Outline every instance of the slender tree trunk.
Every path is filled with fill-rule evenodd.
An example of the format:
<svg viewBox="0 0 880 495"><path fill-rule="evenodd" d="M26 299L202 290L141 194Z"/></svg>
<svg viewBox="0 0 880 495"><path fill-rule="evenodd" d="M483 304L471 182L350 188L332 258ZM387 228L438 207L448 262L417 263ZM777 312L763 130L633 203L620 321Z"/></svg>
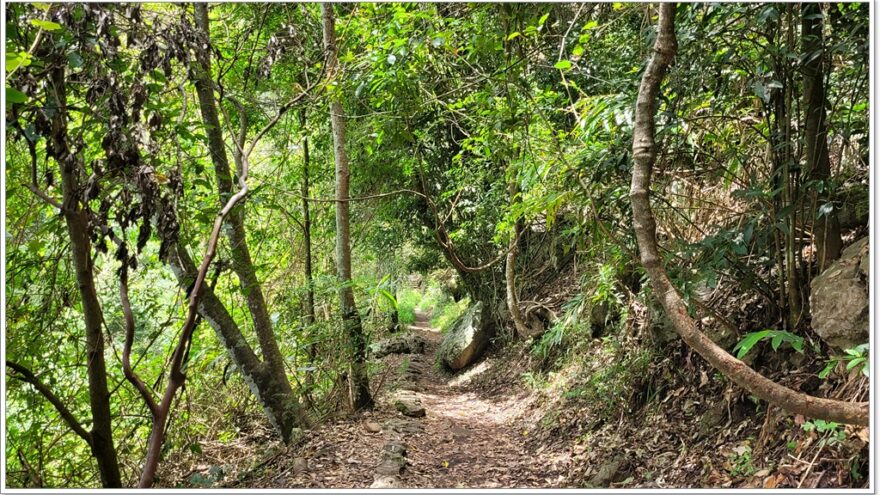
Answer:
<svg viewBox="0 0 880 495"><path fill-rule="evenodd" d="M821 3L805 3L801 5L802 13L802 49L806 57L803 67L805 122L804 141L808 175L810 179L821 183L822 187L811 187L812 204L820 207L830 201L831 195L829 180L831 176L831 170L827 136L828 131L826 109L825 73L824 69L825 57L823 31L823 18L819 17L821 13ZM815 212L812 219L814 239L820 271L825 269L830 263L839 257L842 244L839 221L836 209L821 215Z"/></svg>
<svg viewBox="0 0 880 495"><path fill-rule="evenodd" d="M311 236L311 223L310 204L308 199L310 192L310 161L309 142L308 137L303 137L303 161L301 193L302 197L303 219L304 263L304 274L307 285L305 305L306 322L310 325L316 321L314 288L313 283L312 251ZM304 109L300 114L301 122L301 127L305 129L306 117Z"/></svg>
<svg viewBox="0 0 880 495"><path fill-rule="evenodd" d="M308 199L310 192L310 165L309 142L307 135L303 140L303 159L301 192L303 213L304 272L306 284L305 315L306 326L311 327L316 321L314 286L312 260L311 225L310 204ZM313 363L315 359L316 347L314 341L307 346L309 364ZM306 112L304 108L300 113L300 120L301 128L305 133L306 121ZM314 382L313 373L309 373L306 378L306 388L310 389Z"/></svg>
<svg viewBox="0 0 880 495"><path fill-rule="evenodd" d="M248 248L242 210L237 208L231 211L228 217L229 228L227 232L230 246L232 266L238 277L245 296L263 357L262 363L264 379L256 383L259 388L264 383L267 388L260 388L259 399L270 413L270 420L279 430L285 441L289 441L292 427L306 423L305 414L294 394L286 375L283 359L275 337L267 307ZM194 3L196 24L200 38L197 44L196 59L192 71L202 117L205 123L209 150L214 167L217 181L220 206L224 205L233 194L233 183L219 119L211 75L209 22L207 3ZM239 147L245 143L238 142Z"/></svg>
<svg viewBox="0 0 880 495"><path fill-rule="evenodd" d="M507 256L505 264L506 296L507 305L518 337L522 337L528 334L528 328L524 321L519 306L515 282L515 268L517 251L518 233L518 223L514 223L513 229L510 236ZM517 191L516 182L512 179L508 186L509 197L512 205L514 202Z"/></svg>
<svg viewBox="0 0 880 495"><path fill-rule="evenodd" d="M788 411L810 417L852 424L869 425L869 406L868 402L854 403L814 397L792 390L771 381L725 351L699 330L689 315L687 306L672 284L663 266L656 238L656 222L650 204L649 195L652 169L657 155L654 120L657 108L657 99L662 81L676 53L677 45L674 28L675 4L660 4L658 32L654 47L654 54L646 69L640 86L636 108L633 138L633 156L634 164L630 195L632 204L634 229L639 247L641 263L649 277L653 290L673 324L674 328L684 341L723 374L753 394Z"/></svg>
<svg viewBox="0 0 880 495"><path fill-rule="evenodd" d="M116 451L113 444L109 393L104 352L103 315L96 290L90 244L88 211L80 205L81 186L79 177L82 167L78 155L74 154L68 145L67 134L67 121L65 63L56 63L51 72L51 86L48 90L49 101L54 101L55 109L51 122L52 128L52 155L60 166L63 198L63 212L70 238L71 254L84 315L87 347L90 409L92 414L91 451L97 462L103 486L107 488L121 488L121 478Z"/></svg>
<svg viewBox="0 0 880 495"><path fill-rule="evenodd" d="M366 368L366 342L361 320L355 302L351 282L351 260L349 206L349 165L346 150L346 132L343 110L339 95L335 94L331 98L330 107L331 123L335 161L336 195L336 255L337 273L340 286L339 293L343 323L349 340L350 362L349 382L350 404L354 410L372 406L373 402L369 389ZM337 52L333 11L332 4L322 3L323 38L327 61L327 72L333 76L338 69Z"/></svg>

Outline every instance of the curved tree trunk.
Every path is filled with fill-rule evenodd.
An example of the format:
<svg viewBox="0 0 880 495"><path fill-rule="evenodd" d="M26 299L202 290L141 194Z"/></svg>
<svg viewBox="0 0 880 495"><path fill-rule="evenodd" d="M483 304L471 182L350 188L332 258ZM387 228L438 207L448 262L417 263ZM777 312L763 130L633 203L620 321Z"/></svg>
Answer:
<svg viewBox="0 0 880 495"><path fill-rule="evenodd" d="M677 47L674 29L675 4L661 4L658 29L653 56L646 69L640 86L636 108L633 141L633 155L634 165L630 196L632 204L634 228L641 255L641 262L650 279L653 290L682 339L721 372L736 383L760 398L791 412L811 417L851 424L867 425L869 420L869 404L846 402L814 397L790 389L771 381L728 353L699 331L687 311L687 306L672 284L662 264L656 239L656 222L650 206L649 195L651 175L657 152L655 141L655 116L660 85L674 57Z"/></svg>
<svg viewBox="0 0 880 495"><path fill-rule="evenodd" d="M346 151L346 133L343 109L339 96L332 95L330 105L331 124L335 162L336 190L336 258L341 313L346 334L348 338L350 355L349 384L350 406L355 410L371 407L373 403L369 388L366 367L366 342L362 324L355 301L351 283L351 259L349 205L349 181L350 175L348 157ZM327 72L333 76L338 67L333 4L322 3L322 15L323 37L327 60Z"/></svg>

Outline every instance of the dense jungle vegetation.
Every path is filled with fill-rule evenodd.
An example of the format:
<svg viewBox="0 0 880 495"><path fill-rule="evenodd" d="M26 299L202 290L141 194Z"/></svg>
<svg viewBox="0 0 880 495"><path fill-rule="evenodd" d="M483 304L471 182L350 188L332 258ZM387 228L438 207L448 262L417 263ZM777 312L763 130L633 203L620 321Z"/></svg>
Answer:
<svg viewBox="0 0 880 495"><path fill-rule="evenodd" d="M7 487L867 487L869 467L869 7L867 3L298 4L294 3L181 4L11 3L5 4L5 467Z"/></svg>

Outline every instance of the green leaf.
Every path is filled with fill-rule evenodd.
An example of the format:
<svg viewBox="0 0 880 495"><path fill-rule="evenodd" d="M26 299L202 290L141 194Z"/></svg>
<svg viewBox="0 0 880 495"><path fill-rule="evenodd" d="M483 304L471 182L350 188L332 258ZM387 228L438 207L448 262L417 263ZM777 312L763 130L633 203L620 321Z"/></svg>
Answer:
<svg viewBox="0 0 880 495"><path fill-rule="evenodd" d="M774 336L772 340L771 341L771 346L775 352L777 350L781 344L783 340L784 336L780 334L775 336Z"/></svg>
<svg viewBox="0 0 880 495"><path fill-rule="evenodd" d="M72 52L67 55L68 62L71 68L75 69L81 67L83 64L83 59L79 53L75 52Z"/></svg>
<svg viewBox="0 0 880 495"><path fill-rule="evenodd" d="M7 74L15 70L20 66L30 66L32 58L29 53L22 51L20 52L7 52L5 59L5 64Z"/></svg>
<svg viewBox="0 0 880 495"><path fill-rule="evenodd" d="M753 332L748 334L734 347L733 351L737 353L736 357L741 360L752 348L752 347L769 334L770 330L763 330L765 331Z"/></svg>
<svg viewBox="0 0 880 495"><path fill-rule="evenodd" d="M388 290L382 289L381 288L380 293L380 294L386 298L394 309L396 312L398 309L398 304L396 299Z"/></svg>
<svg viewBox="0 0 880 495"><path fill-rule="evenodd" d="M818 377L822 379L828 378L827 377L837 364L837 360L831 359L826 365L819 373Z"/></svg>
<svg viewBox="0 0 880 495"><path fill-rule="evenodd" d="M6 99L7 103L24 103L28 100L28 96L22 92L16 89L6 86Z"/></svg>
<svg viewBox="0 0 880 495"><path fill-rule="evenodd" d="M553 66L557 69L563 70L572 68L572 63L568 60L560 60Z"/></svg>
<svg viewBox="0 0 880 495"><path fill-rule="evenodd" d="M507 38L508 41L512 40L522 35L521 34L521 33L517 31L510 34Z"/></svg>
<svg viewBox="0 0 880 495"><path fill-rule="evenodd" d="M54 31L62 28L60 24L50 21L37 19L33 19L29 21L33 25L41 29L48 31Z"/></svg>
<svg viewBox="0 0 880 495"><path fill-rule="evenodd" d="M866 358L862 357L857 358L853 359L846 365L846 370L849 371L860 364L866 361Z"/></svg>

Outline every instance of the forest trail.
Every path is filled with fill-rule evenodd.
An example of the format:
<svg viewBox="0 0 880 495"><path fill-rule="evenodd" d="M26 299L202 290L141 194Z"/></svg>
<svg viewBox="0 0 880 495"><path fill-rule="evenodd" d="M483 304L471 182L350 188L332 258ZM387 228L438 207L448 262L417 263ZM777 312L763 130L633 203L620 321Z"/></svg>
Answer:
<svg viewBox="0 0 880 495"><path fill-rule="evenodd" d="M527 427L517 421L525 405L521 391L491 395L468 384L468 376L483 371L489 364L485 361L458 375L451 376L434 365L434 354L442 339L439 329L431 328L426 314L418 313L416 321L409 330L427 341L423 354L393 355L391 373L401 373L402 381L379 394L375 409L355 418L324 425L298 453L304 458L291 459L292 464L270 479L262 478L258 486L345 488L368 487L382 476L375 470L383 461L383 446L402 443L406 448L406 466L390 485L375 485L399 488L543 488L567 486L564 474L568 458L534 455L526 449ZM410 418L397 411L393 403L399 396L421 404L427 412L423 418Z"/></svg>

